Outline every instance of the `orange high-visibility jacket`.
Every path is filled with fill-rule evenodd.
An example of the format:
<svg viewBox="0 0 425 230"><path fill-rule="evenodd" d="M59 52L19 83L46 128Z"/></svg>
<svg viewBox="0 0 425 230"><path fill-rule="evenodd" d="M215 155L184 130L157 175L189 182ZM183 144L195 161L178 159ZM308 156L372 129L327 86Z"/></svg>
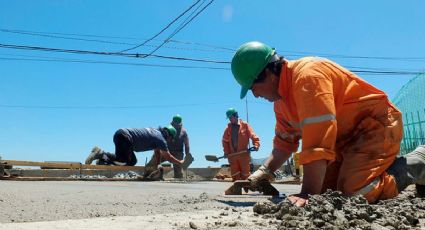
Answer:
<svg viewBox="0 0 425 230"><path fill-rule="evenodd" d="M275 136L273 142L274 148L289 152L297 152L299 142L302 138L302 150L300 154L300 165L306 164L313 161L325 159L331 162L342 156L336 154L336 149L341 147L353 136L353 132L362 119L368 116L378 116L383 113L374 109L378 103L388 103L392 106L384 92L374 87L351 72L335 63L326 59L308 57L283 63L279 85L279 93L282 98L274 103L274 108L276 119Z"/></svg>
<svg viewBox="0 0 425 230"><path fill-rule="evenodd" d="M252 141L253 146L261 147L260 146L260 142L259 138L255 133L251 126L247 123L241 119L240 120L239 118L238 123L240 125L238 135L238 145L237 149L234 149L232 145L231 135L232 133L232 127L231 123L228 124L224 132L222 139L223 150L225 154L228 154L237 152L247 150L250 138Z"/></svg>

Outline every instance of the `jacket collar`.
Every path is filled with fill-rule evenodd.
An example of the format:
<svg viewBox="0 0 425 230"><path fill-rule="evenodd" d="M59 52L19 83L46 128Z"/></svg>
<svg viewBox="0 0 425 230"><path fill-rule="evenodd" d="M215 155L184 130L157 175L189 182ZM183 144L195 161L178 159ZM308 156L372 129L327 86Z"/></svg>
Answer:
<svg viewBox="0 0 425 230"><path fill-rule="evenodd" d="M290 61L285 61L282 65L282 69L279 78L279 84L278 91L279 95L283 98L281 99L284 100L286 99L288 94L290 91L292 79L292 65Z"/></svg>

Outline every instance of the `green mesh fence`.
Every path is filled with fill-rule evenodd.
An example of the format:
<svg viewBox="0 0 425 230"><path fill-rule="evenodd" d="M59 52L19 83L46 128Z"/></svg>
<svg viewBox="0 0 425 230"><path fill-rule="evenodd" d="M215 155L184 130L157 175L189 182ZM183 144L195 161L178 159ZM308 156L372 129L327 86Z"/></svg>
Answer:
<svg viewBox="0 0 425 230"><path fill-rule="evenodd" d="M416 148L420 144L425 144L425 74L420 74L411 80L405 85L403 86L394 98L393 103L400 109L403 114L404 136L401 145L401 149L400 154L403 155L411 151Z"/></svg>

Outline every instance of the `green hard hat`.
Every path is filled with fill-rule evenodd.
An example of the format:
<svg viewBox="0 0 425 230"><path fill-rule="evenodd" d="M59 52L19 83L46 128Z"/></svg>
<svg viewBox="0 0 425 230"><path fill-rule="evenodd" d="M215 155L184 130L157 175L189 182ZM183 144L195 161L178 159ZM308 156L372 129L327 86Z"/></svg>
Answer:
<svg viewBox="0 0 425 230"><path fill-rule="evenodd" d="M232 60L231 65L232 72L236 80L242 87L240 95L241 99L245 97L249 89L251 88L254 81L267 65L270 61L275 53L276 53L274 49L267 45L260 42L253 41L246 43L239 47L234 56Z"/></svg>
<svg viewBox="0 0 425 230"><path fill-rule="evenodd" d="M229 118L235 114L237 114L237 113L236 109L232 108L230 108L226 111L226 115L228 119L231 119Z"/></svg>
<svg viewBox="0 0 425 230"><path fill-rule="evenodd" d="M176 124L181 124L182 122L182 118L180 114L175 114L177 115L173 116L172 122Z"/></svg>
<svg viewBox="0 0 425 230"><path fill-rule="evenodd" d="M167 129L168 133L174 138L176 136L177 132L175 128L171 125L169 125L163 128Z"/></svg>

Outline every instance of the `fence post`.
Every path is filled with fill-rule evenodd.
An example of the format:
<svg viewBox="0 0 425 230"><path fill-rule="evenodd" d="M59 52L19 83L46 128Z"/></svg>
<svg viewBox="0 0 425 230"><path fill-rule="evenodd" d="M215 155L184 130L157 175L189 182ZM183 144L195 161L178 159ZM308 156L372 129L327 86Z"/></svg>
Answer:
<svg viewBox="0 0 425 230"><path fill-rule="evenodd" d="M407 115L407 113L405 117L406 119L406 125L405 125L407 130L406 134L404 140L405 138L405 152L408 153L411 148L411 136L409 120Z"/></svg>
<svg viewBox="0 0 425 230"><path fill-rule="evenodd" d="M419 111L417 111L418 122L419 130L419 143L417 144L421 144L425 143L423 142L424 138L423 134L422 125L423 121L421 119Z"/></svg>
<svg viewBox="0 0 425 230"><path fill-rule="evenodd" d="M413 143L411 147L412 151L418 144L417 142L418 138L418 137L415 126L416 126L416 124L414 120L413 112L410 113L412 120L412 125L413 139Z"/></svg>

